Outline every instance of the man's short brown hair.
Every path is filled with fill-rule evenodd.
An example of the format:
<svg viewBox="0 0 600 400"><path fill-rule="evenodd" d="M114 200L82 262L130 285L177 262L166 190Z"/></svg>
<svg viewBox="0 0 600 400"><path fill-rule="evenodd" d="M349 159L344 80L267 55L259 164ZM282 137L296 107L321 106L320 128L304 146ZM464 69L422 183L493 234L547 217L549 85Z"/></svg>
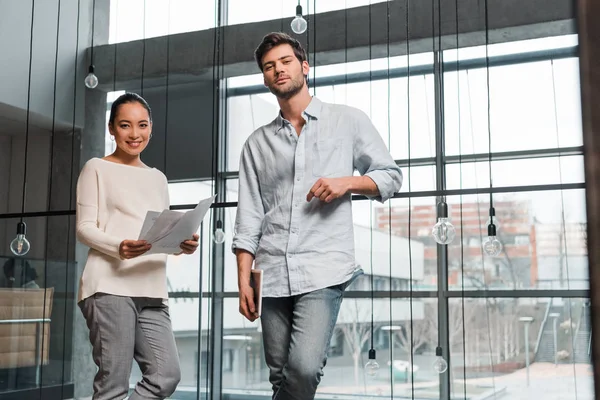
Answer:
<svg viewBox="0 0 600 400"><path fill-rule="evenodd" d="M296 57L301 63L307 60L307 56L305 51L300 42L287 34L282 32L273 32L264 36L260 44L256 49L254 53L254 57L262 73L263 70L262 59L266 53L275 47L284 44L289 44L292 48Z"/></svg>

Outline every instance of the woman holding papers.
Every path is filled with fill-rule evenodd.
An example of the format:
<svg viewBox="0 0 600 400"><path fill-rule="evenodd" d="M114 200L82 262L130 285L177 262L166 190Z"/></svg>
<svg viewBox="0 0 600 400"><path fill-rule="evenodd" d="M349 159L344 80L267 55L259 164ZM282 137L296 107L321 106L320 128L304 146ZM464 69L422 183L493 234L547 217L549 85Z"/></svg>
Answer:
<svg viewBox="0 0 600 400"><path fill-rule="evenodd" d="M152 246L145 241L138 239L147 211L159 211L170 208L167 181L163 173L144 164L139 157L151 138L152 117L150 108L144 99L134 93L126 93L113 102L108 125L111 135L117 146L115 152L107 157L90 159L83 167L77 185L77 238L90 248L80 283L78 302L89 328L94 360L99 368L94 380L94 399L111 400L122 399L127 396L133 358L139 364L143 376L129 400L164 399L174 392L180 379L179 361L168 310L166 275L166 254L144 255ZM198 246L198 235L180 244L181 253L193 254Z"/></svg>

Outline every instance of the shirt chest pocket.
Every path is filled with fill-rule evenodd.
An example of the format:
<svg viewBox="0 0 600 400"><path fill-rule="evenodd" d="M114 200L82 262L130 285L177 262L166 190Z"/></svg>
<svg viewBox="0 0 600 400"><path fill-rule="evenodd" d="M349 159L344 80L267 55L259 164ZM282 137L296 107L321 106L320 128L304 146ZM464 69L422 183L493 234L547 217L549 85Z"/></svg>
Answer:
<svg viewBox="0 0 600 400"><path fill-rule="evenodd" d="M315 142L313 146L313 176L318 177L323 177L340 176L343 171L343 142L336 138L331 138L329 139Z"/></svg>

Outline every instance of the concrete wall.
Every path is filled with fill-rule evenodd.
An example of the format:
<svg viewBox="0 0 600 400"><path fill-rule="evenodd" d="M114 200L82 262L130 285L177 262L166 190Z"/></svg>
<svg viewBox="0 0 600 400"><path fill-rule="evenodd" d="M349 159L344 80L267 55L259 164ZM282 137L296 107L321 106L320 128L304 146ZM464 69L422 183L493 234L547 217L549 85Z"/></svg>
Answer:
<svg viewBox="0 0 600 400"><path fill-rule="evenodd" d="M305 34L297 36L309 51L311 65L323 65L362 60L406 53L406 39L410 39L410 53L433 51L434 37L442 36L442 47L454 49L458 31L460 47L485 44L485 24L483 0L441 0L441 10L433 9L432 2L412 0L407 11L405 1L394 1L309 16L309 28ZM575 33L573 3L569 0L489 0L489 15L490 43L495 43ZM252 53L266 32L280 31L282 26L289 32L289 22L278 19L223 27L219 37L220 55L218 65L224 65L224 76L239 76L258 72ZM169 70L173 82L195 81L201 76L211 76L214 63L215 29L171 35L169 42ZM109 87L126 88L140 81L143 40L98 47L98 74L104 91ZM159 85L166 72L166 37L158 37L146 40L146 52L143 72L148 85ZM116 74L114 66L115 45L118 55ZM387 22L388 11L390 16L389 28ZM408 15L408 33L405 24Z"/></svg>
<svg viewBox="0 0 600 400"><path fill-rule="evenodd" d="M170 181L209 178L214 177L214 157L215 149L214 130L218 128L213 122L214 108L214 87L212 79L181 85L149 88L143 91L143 95L151 106L153 114L153 121L152 138L142 157L144 162L163 171ZM141 89L135 91L141 94Z"/></svg>

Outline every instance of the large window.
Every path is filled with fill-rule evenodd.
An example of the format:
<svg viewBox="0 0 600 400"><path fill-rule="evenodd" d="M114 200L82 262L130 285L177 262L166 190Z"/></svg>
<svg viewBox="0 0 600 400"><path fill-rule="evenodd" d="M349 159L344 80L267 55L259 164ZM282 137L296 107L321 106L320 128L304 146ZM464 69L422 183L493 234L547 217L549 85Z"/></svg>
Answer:
<svg viewBox="0 0 600 400"><path fill-rule="evenodd" d="M353 106L368 114L405 176L401 192L384 205L357 198L353 203L356 260L365 273L348 288L331 343L329 359L317 397L337 396L464 399L483 398L530 398L533 388L546 397L591 399L589 293L583 163L576 36L560 37L490 45L486 54L484 46L445 50L440 58L426 49L421 53L334 64L321 63L310 70L310 92L324 101ZM216 390L230 398L269 399L270 392L260 324L247 322L238 312L236 261L230 250L238 198L238 166L242 145L254 130L274 119L279 109L276 99L264 88L261 75L249 67L245 75L226 78L219 143L225 146L212 180L170 182L171 206L184 209L220 189L223 203L217 204L201 228L201 251L192 257L169 257L168 266L172 316L184 376L174 399ZM229 0L227 24L245 23L292 16L296 1L270 2L269 7ZM442 196L447 200L457 237L446 247L438 246L430 233L438 215L436 205ZM503 252L492 258L481 251L486 234L491 191ZM363 369L371 343L371 332L381 370L375 378L367 377ZM449 371L439 376L432 367L438 345L449 362ZM207 8L197 28L182 23L177 32L211 26L216 10ZM321 12L357 7L377 2L331 2ZM220 220L226 236L223 244L213 242L214 221ZM146 18L166 18L164 14L147 9ZM313 1L303 4L306 13L314 14ZM171 11L170 22L186 20ZM171 158L176 154L177 142L169 147ZM130 38L143 37L131 27ZM145 37L166 33L146 31Z"/></svg>
<svg viewBox="0 0 600 400"><path fill-rule="evenodd" d="M552 368L552 379L570 389L560 392L564 399L590 395L589 348L591 333L589 320L584 185L577 60L571 46L577 43L573 36L489 46L489 89L484 47L465 48L457 51L444 52L444 79L437 82L433 71L402 76L402 67L433 63L432 53L329 66L316 66L310 91L324 101L354 106L368 113L405 175L405 184L398 198L382 205L358 199L353 206L357 261L366 273L350 287L331 346L330 358L319 393L376 395L441 396L439 376L431 371L436 346L447 343L450 366L448 397L456 399L495 395L526 399L527 386L554 395L547 371ZM227 147L228 201L237 201L237 171L241 147L252 131L275 118L279 108L273 96L261 86L260 74L229 79ZM446 251L436 245L430 231L436 219L436 203L444 189L450 191L446 197L457 236ZM383 368L376 380L367 380L361 367L369 348L371 305L368 294L372 287L377 295L374 301L375 343ZM497 258L483 254L482 243L487 237L487 224L490 201L490 165L493 197L499 223L498 236L505 249ZM260 393L269 386L263 364L260 372L253 369L244 380L224 381L223 387L243 388ZM435 113L439 106L445 108L443 129L436 128ZM443 102L436 105L435 87L443 82ZM365 76L344 84L348 72ZM247 342L260 344L252 327ZM441 137L445 142L443 155L437 146ZM248 345L245 356L258 350ZM443 188L437 178L443 172Z"/></svg>

